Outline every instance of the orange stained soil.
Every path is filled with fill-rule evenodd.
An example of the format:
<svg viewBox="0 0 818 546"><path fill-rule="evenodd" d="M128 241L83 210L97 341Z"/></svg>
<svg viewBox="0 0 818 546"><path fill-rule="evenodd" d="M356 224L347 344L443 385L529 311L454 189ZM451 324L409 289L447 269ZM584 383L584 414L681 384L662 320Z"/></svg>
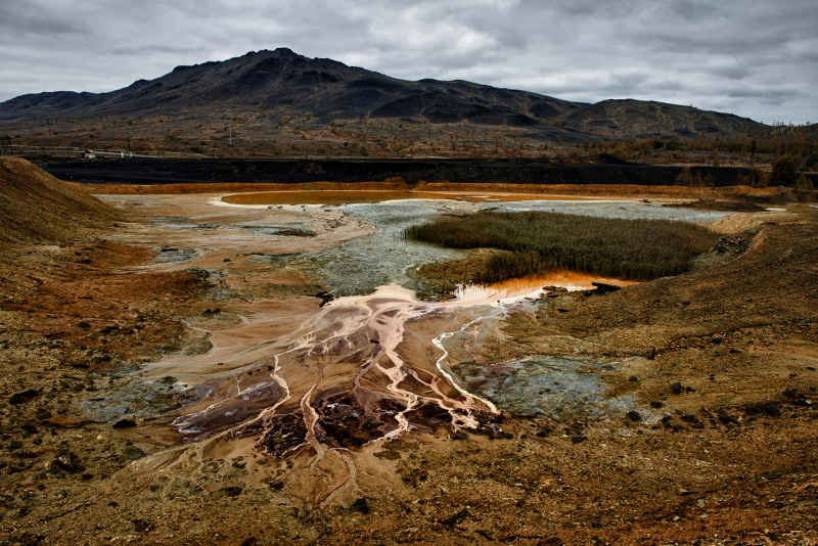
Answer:
<svg viewBox="0 0 818 546"><path fill-rule="evenodd" d="M593 283L598 282L623 287L638 284L639 281L617 279L570 271L555 271L546 274L529 276L502 281L488 285L490 289L511 294L523 293L547 286L555 286L579 290L594 289Z"/></svg>
<svg viewBox="0 0 818 546"><path fill-rule="evenodd" d="M223 201L232 204L244 205L303 204L321 204L330 205L356 203L370 203L403 199L452 199L475 202L492 201L551 200L572 200L589 199L585 197L562 195L550 195L530 193L498 192L419 191L415 190L393 190L283 190L253 193L234 194L223 197Z"/></svg>

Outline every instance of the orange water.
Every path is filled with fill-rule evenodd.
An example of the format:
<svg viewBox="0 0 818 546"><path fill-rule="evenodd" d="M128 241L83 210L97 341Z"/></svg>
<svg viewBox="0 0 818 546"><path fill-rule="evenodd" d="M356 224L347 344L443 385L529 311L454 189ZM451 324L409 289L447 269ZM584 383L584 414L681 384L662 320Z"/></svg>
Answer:
<svg viewBox="0 0 818 546"><path fill-rule="evenodd" d="M583 198L575 196L549 195L526 193L494 192L475 192L392 190L279 190L266 192L231 194L223 197L223 201L233 204L246 205L303 204L329 204L368 203L402 199L453 199L476 202L489 201L555 200L578 200Z"/></svg>
<svg viewBox="0 0 818 546"><path fill-rule="evenodd" d="M636 284L638 281L632 281L598 276L584 273L568 271L557 271L544 274L511 279L490 284L488 288L499 291L504 291L511 294L524 293L545 286L554 286L584 290L593 288L593 282L599 282L622 287Z"/></svg>

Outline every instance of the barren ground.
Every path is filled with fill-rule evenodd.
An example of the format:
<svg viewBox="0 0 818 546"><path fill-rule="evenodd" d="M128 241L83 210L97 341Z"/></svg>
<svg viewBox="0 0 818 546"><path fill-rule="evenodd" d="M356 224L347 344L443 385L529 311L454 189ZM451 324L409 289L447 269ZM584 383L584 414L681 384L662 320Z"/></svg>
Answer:
<svg viewBox="0 0 818 546"><path fill-rule="evenodd" d="M453 433L435 413L394 441L378 441L316 459L320 441L308 455L277 458L261 453L250 436L186 443L171 421L197 407L197 390L183 391L174 385L220 385L218 375L255 358L244 350L292 334L299 324L318 316L333 318L314 295L322 289L308 274L279 265L270 256L327 248L367 233L371 226L333 211L275 211L278 224L297 225L315 236L255 237L240 225L259 224L269 210L212 206L216 194L110 195L129 220L108 231L90 230L66 245L12 246L0 256L0 386L2 400L0 543L279 544L467 544L482 543L537 544L586 543L811 544L818 540L818 220L815 208L791 205L786 213L741 213L722 220L714 227L726 235L721 248L688 274L630 286L606 296L563 292L521 308L454 344L452 358L487 365L542 354L618 362L602 376L605 398L628 397L637 412L501 418L501 430ZM450 316L434 313L408 322L396 355L429 370L440 353L429 343L439 332L473 317L467 307ZM307 390L306 373L290 387ZM407 308L399 293L394 315ZM349 356L338 348L336 365Z"/></svg>

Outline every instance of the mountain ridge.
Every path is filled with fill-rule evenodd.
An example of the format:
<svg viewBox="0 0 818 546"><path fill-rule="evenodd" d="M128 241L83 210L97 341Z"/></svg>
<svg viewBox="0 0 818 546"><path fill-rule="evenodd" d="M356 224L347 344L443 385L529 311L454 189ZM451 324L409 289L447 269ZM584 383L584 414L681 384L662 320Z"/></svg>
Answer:
<svg viewBox="0 0 818 546"><path fill-rule="evenodd" d="M322 125L345 119L415 120L435 124L458 123L515 128L539 134L546 139L578 141L605 138L750 134L768 127L764 124L732 114L702 110L687 106L631 99L610 99L594 103L575 102L529 91L502 88L461 80L446 81L426 78L414 81L400 79L326 58L308 58L287 48L251 52L231 59L178 66L168 73L152 80L140 79L121 89L100 93L61 91L21 95L0 104L0 122L35 122L46 118L85 119L103 116L194 115L205 117L240 111L268 114L272 112L290 111L312 116Z"/></svg>

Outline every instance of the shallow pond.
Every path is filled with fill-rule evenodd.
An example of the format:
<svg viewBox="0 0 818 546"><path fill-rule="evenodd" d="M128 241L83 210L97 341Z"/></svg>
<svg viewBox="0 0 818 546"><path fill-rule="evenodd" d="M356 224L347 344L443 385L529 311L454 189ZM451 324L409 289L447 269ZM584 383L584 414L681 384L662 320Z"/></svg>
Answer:
<svg viewBox="0 0 818 546"><path fill-rule="evenodd" d="M302 263L315 272L336 296L369 294L379 286L396 283L415 290L415 283L409 274L412 268L423 264L465 256L465 251L443 248L404 239L403 234L407 227L425 222L442 213L464 214L488 209L503 211L543 211L611 218L641 219L662 219L706 223L714 221L724 216L723 212L664 207L659 204L630 201L588 200L556 200L552 199L519 201L483 202L431 199L403 199L369 203L351 203L334 207L346 214L364 219L377 228L373 234L351 240L337 247L305 256Z"/></svg>

